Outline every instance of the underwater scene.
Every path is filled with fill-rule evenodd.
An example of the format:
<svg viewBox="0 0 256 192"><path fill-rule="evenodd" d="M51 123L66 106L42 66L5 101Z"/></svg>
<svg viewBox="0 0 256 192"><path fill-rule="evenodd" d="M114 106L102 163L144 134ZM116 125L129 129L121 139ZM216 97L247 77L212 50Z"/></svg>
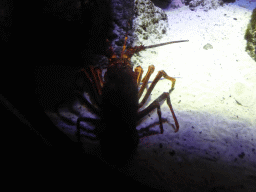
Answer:
<svg viewBox="0 0 256 192"><path fill-rule="evenodd" d="M113 19L112 34L109 38L106 54L97 54L90 65L81 66L82 70L78 70L78 88L73 97L58 105L57 110L44 110L56 127L67 135L73 141L83 145L85 153L95 155L101 159L108 158L107 164L114 166L127 157L128 161L117 169L122 173L146 185L158 190L169 191L252 191L256 190L256 11L256 0L223 1L219 0L210 1L206 0L143 0L121 1L115 0L110 2L114 19L123 16L124 20ZM93 2L89 0L87 5Z"/></svg>

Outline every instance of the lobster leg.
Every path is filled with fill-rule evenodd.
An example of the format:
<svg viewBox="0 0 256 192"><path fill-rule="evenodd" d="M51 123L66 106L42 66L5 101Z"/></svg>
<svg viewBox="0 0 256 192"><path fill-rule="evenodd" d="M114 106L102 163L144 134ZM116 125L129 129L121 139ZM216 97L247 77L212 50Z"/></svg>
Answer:
<svg viewBox="0 0 256 192"><path fill-rule="evenodd" d="M81 71L87 84L88 84L90 89L88 93L89 93L89 96L92 102L92 103L87 100L81 93L82 92L77 91L76 94L77 98L89 108L92 112L98 116L99 116L99 109L94 105L99 106L101 93L101 90L103 86L102 72L101 69L90 66L90 67L86 69L82 69ZM94 103L95 105L91 104Z"/></svg>
<svg viewBox="0 0 256 192"><path fill-rule="evenodd" d="M98 86L100 90L100 94L104 83L103 81L102 74L102 70L99 68L94 68L95 70L95 72L97 76L97 82L99 85Z"/></svg>
<svg viewBox="0 0 256 192"><path fill-rule="evenodd" d="M175 82L176 82L175 78L173 78L167 75L165 71L161 70L161 72L160 70L150 86L146 93L146 94L143 99L139 105L139 108L141 108L145 103L155 86L156 84L162 76L167 79L171 81L172 81L172 86L170 91L168 92L170 93L164 92L162 95L161 95L152 103L146 108L138 113L138 120L140 119L149 113L156 108L157 108L157 111L159 119L161 133L163 133L163 127L162 123L160 106L160 102L166 99L167 101L167 103L170 109L175 122L175 126L176 126L175 132L177 132L179 129L179 125L176 116L172 107L170 98L169 94L174 90ZM143 84L147 84L150 76L153 72L149 71L152 70L154 70L154 66L149 66L148 72L146 76L143 79ZM142 88L145 89L142 86L140 91L143 92Z"/></svg>
<svg viewBox="0 0 256 192"><path fill-rule="evenodd" d="M145 103L155 86L158 81L159 81L162 76L167 79L172 81L172 86L170 92L174 89L174 84L175 86L176 79L169 76L167 74L165 71L161 70L161 72L160 70L150 86L146 93L146 94L143 99L139 105L139 108L141 108ZM150 74L148 78L147 77L146 79L147 75L144 77L142 81L144 81L143 84L148 82L148 80L151 74Z"/></svg>
<svg viewBox="0 0 256 192"><path fill-rule="evenodd" d="M89 66L89 68L88 69L84 69L80 70L83 71L86 76L86 77L90 82L92 90L88 93L90 94L90 98L95 100L96 104L99 105L100 101L100 97L102 93L103 82L102 75L102 70L98 68L94 68L93 66ZM93 92L95 94L93 95L92 95L89 93Z"/></svg>
<svg viewBox="0 0 256 192"><path fill-rule="evenodd" d="M80 70L85 73L84 74L87 81L89 81L90 89L93 89L89 91L89 93L90 99L94 99L96 104L99 106L101 94L102 94L103 81L102 74L102 70L99 68L94 68L93 66L89 66L89 68ZM77 128L76 135L79 143L80 141L81 143L81 130L84 130L88 132L88 133L92 133L96 135L96 138L94 139L97 139L97 134L95 130L92 130L81 127L81 122L88 122L94 124L94 125L99 124L100 120L86 117L79 117L77 120ZM82 94L78 94L78 96L95 114L99 116L99 110L93 105L85 98L80 95Z"/></svg>
<svg viewBox="0 0 256 192"><path fill-rule="evenodd" d="M157 108L157 111L159 119L161 134L163 133L163 128L161 116L160 102L166 99L168 105L170 109L175 122L175 126L176 126L175 132L177 132L179 129L179 124L173 109L171 103L170 97L168 92L164 92L146 108L138 113L138 119L136 120L139 120L145 116L156 108Z"/></svg>
<svg viewBox="0 0 256 192"><path fill-rule="evenodd" d="M143 82L138 94L138 95L139 100L145 88L148 83L148 81L150 77L154 71L155 68L154 65L150 65L148 68L147 74L146 74L142 80L142 82Z"/></svg>
<svg viewBox="0 0 256 192"><path fill-rule="evenodd" d="M99 123L101 121L98 119L96 119L84 117L79 117L77 120L77 128L76 135L78 142L81 142L81 130L85 130L90 133L92 133L96 135L96 140L97 138L97 134L95 130L91 130L81 127L80 123L81 121L88 122L89 122L95 125ZM90 138L92 139L91 136Z"/></svg>
<svg viewBox="0 0 256 192"><path fill-rule="evenodd" d="M134 71L135 71L136 75L137 87L139 87L141 80L143 72L143 70L141 66L137 66L139 67L136 67Z"/></svg>

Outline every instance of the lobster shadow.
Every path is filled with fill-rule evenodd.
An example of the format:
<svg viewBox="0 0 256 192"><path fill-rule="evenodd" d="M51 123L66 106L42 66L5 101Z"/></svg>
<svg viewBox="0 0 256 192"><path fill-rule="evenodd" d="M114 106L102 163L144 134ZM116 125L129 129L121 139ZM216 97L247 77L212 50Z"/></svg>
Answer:
<svg viewBox="0 0 256 192"><path fill-rule="evenodd" d="M160 124L159 122L155 122L145 127L138 130L137 131L139 135L139 138L141 138L149 136L161 134L160 130L160 126L159 126ZM162 123L168 123L175 131L175 126L169 122L166 118L162 118ZM159 129L159 131L155 130L152 130L153 127L157 127L158 125Z"/></svg>

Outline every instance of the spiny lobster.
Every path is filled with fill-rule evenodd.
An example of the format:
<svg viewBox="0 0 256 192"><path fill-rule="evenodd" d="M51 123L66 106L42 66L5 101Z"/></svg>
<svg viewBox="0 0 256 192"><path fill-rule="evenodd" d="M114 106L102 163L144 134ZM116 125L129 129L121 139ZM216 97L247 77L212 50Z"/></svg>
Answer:
<svg viewBox="0 0 256 192"><path fill-rule="evenodd" d="M85 79L91 87L91 91L88 93L92 102L89 102L86 98L83 99L88 108L100 118L96 119L85 117L79 117L77 120L77 136L79 143L81 140L81 130L88 131L87 127L82 127L81 122L88 122L95 125L95 130L93 131L100 142L102 155L106 162L116 165L129 159L137 147L139 142L139 136L136 127L137 122L156 108L159 119L161 135L163 132L163 126L160 107L160 102L166 99L168 105L174 119L176 128L175 132L179 131L179 124L172 107L169 94L174 90L175 82L175 78L168 76L166 72L161 70L154 79L141 102L139 104L139 100L148 82L151 75L154 71L154 65L149 66L147 73L142 80L143 69L139 66L133 70L130 60L133 54L145 49L161 46L174 43L185 42L189 40L174 41L148 46L137 46L126 49L127 35L126 35L120 58L117 56L113 50L112 46L108 49L109 59L109 65L103 79L102 69L90 66L86 69L82 69ZM139 110L145 103L154 88L154 87L161 77L164 77L172 82L172 86L169 92L164 92L146 108L140 111Z"/></svg>

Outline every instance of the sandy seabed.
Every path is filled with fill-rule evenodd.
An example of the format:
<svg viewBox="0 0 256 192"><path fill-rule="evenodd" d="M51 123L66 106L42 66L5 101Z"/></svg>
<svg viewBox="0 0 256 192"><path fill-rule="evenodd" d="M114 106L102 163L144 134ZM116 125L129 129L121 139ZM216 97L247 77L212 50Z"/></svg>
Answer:
<svg viewBox="0 0 256 192"><path fill-rule="evenodd" d="M169 28L167 36L160 40L151 39L144 43L147 45L170 41L183 40L189 40L189 42L168 45L140 52L141 65L145 72L150 64L156 68L150 80L154 78L158 70L165 70L169 76L177 77L175 89L171 94L172 103L180 125L180 130L176 134L171 124L175 124L169 109L165 101L161 107L163 117L169 121L164 124L164 134L151 136L147 138L142 138L139 146L138 167L130 170L132 175L137 171L139 175L145 172L144 176L136 178L158 189L180 191L210 191L214 189L226 191L253 191L256 186L256 62L245 52L246 42L244 36L252 11L234 4L230 4L207 12L201 10L191 11L186 6L178 9L166 11L168 16ZM157 85L151 95L150 103L165 91L169 91L172 82L163 79ZM158 121L156 110L136 128L140 129ZM213 48L207 50L203 48L207 44L211 44ZM159 130L158 125L154 128Z"/></svg>

